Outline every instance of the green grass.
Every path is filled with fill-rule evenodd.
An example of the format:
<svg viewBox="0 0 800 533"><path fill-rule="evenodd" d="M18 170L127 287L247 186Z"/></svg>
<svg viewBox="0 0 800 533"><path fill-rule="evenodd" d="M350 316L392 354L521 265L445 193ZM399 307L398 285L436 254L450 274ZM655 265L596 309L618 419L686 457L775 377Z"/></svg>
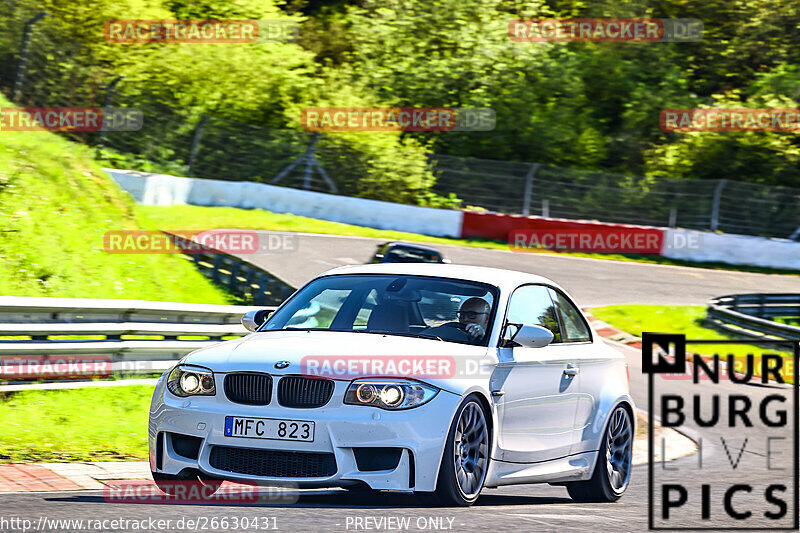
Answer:
<svg viewBox="0 0 800 533"><path fill-rule="evenodd" d="M14 296L125 298L180 302L225 303L232 301L224 291L216 287L193 267L190 262L178 255L110 254L103 250L103 234L110 230L139 229L134 212L134 203L94 161L91 149L48 132L24 132L0 131L0 294ZM1 95L0 106L11 105Z"/></svg>
<svg viewBox="0 0 800 533"><path fill-rule="evenodd" d="M29 391L0 394L0 420L3 430L0 434L0 462L27 462L34 461L57 462L78 461L145 460L147 456L147 425L150 401L154 386L133 385L102 388L91 388L64 390Z"/></svg>
<svg viewBox="0 0 800 533"><path fill-rule="evenodd" d="M509 244L505 242L471 239L442 238L397 231L383 230L286 214L280 214L258 209L245 209L226 207L208 207L184 205L170 206L150 206L136 205L135 210L139 224L149 229L174 230L245 229L344 235L378 238L388 240L399 240L503 250L510 250ZM546 253L577 257L705 268L722 270L800 275L798 271L738 266L719 263L694 263L669 259L652 255L636 254L570 253L543 250L519 253Z"/></svg>
<svg viewBox="0 0 800 533"><path fill-rule="evenodd" d="M732 338L728 336L704 326L703 322L706 316L706 308L702 306L669 306L647 305L620 305L592 308L591 313L596 317L627 332L640 337L643 331L656 332L679 333L685 334L687 338L713 340L723 340Z"/></svg>
<svg viewBox="0 0 800 533"><path fill-rule="evenodd" d="M597 318L631 334L641 337L643 332L650 332L684 334L688 340L737 340L736 336L720 332L705 326L706 308L703 306L668 306L646 305L620 305L594 308L590 312ZM764 353L779 353L787 357L791 357L791 351L777 350L773 347L768 348L752 344L742 345L722 345L718 347L688 344L688 350L705 355L712 355L718 352L722 355L733 354L738 357L752 352L757 358Z"/></svg>

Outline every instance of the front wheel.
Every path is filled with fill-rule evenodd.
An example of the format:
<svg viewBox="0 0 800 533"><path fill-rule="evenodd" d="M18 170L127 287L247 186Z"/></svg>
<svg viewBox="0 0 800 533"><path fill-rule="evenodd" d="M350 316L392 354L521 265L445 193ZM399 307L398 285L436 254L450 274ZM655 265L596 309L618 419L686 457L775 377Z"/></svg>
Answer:
<svg viewBox="0 0 800 533"><path fill-rule="evenodd" d="M474 396L470 396L462 404L457 411L449 432L439 473L436 492L430 493L417 493L418 498L425 504L438 504L446 506L470 506L477 500L483 487L489 463L489 449L490 437L486 414L482 406Z"/></svg>
<svg viewBox="0 0 800 533"><path fill-rule="evenodd" d="M633 434L633 425L629 411L624 406L618 406L610 416L595 469L591 479L587 481L567 483L567 490L573 500L581 502L613 502L618 500L626 490L630 480L632 466Z"/></svg>

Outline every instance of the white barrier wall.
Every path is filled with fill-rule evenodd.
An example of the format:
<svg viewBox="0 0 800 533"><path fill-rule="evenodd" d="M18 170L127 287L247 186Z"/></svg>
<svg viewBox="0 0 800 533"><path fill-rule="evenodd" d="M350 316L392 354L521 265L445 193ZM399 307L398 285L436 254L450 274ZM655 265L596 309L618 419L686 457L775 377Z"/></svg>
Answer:
<svg viewBox="0 0 800 533"><path fill-rule="evenodd" d="M141 172L111 169L103 169L115 180L122 189L131 194L137 202L146 205L174 205L187 203L194 179L161 174L154 174Z"/></svg>
<svg viewBox="0 0 800 533"><path fill-rule="evenodd" d="M223 206L265 210L381 229L401 231L435 236L462 237L463 211L421 207L314 192L250 182L199 179L112 169L105 169L119 185L133 196L136 201L146 205L165 205L188 204L206 206ZM800 243L787 240L669 228L663 228L665 241L661 256L695 262L712 262L800 270Z"/></svg>
<svg viewBox="0 0 800 533"><path fill-rule="evenodd" d="M665 257L696 262L720 262L729 264L800 270L800 243L782 239L772 239L760 237L731 234L722 234L691 230L667 228L665 232L665 245L661 255Z"/></svg>
<svg viewBox="0 0 800 533"><path fill-rule="evenodd" d="M188 204L206 206L223 206L243 208L257 208L279 213L289 213L302 216L381 229L401 231L435 236L460 237L463 215L461 211L430 208L328 194L269 185L261 183L198 179L111 169L105 169L118 184L132 195L136 201L146 205L165 205Z"/></svg>

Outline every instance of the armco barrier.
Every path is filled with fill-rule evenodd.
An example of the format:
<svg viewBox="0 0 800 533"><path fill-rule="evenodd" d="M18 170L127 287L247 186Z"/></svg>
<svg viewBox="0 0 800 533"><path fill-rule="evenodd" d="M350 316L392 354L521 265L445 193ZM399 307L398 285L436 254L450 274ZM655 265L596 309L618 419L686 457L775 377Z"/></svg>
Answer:
<svg viewBox="0 0 800 533"><path fill-rule="evenodd" d="M274 307L193 304L131 300L47 298L41 297L0 297L0 337L31 337L27 340L0 339L0 365L7 359L45 358L40 362L71 356L100 357L112 362L114 374L147 374L160 373L189 352L215 344L224 338L232 338L248 334L241 324L242 315L252 309L274 309ZM100 339L65 340L52 338L64 335L104 337ZM156 339L127 338L122 336L138 336L161 337Z"/></svg>
<svg viewBox="0 0 800 533"><path fill-rule="evenodd" d="M225 286L229 293L244 298L256 305L261 306L266 305L277 306L296 290L287 283L273 275L241 259L234 256L215 251L209 251L201 254L194 253L189 256L196 264L199 270L213 281Z"/></svg>
<svg viewBox="0 0 800 533"><path fill-rule="evenodd" d="M779 323L770 319L777 317L787 317L800 318L800 294L740 294L718 297L710 301L707 308L707 319L712 325L729 333L755 338L786 339L800 341L800 326Z"/></svg>

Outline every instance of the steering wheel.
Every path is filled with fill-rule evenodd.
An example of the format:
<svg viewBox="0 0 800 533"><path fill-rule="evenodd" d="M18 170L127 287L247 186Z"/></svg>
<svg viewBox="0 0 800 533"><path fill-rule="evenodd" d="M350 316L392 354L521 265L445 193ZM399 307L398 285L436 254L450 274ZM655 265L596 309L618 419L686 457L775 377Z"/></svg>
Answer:
<svg viewBox="0 0 800 533"><path fill-rule="evenodd" d="M460 322L449 322L444 324L443 324L439 327L452 327L460 330L466 332L467 330L467 325Z"/></svg>
<svg viewBox="0 0 800 533"><path fill-rule="evenodd" d="M430 331L432 332L439 331L436 335L449 340L460 342L464 342L469 340L469 336L466 330L466 325L459 322L449 322L433 327L429 327L422 331L423 334ZM441 328L450 328L456 331L451 331L443 330Z"/></svg>

